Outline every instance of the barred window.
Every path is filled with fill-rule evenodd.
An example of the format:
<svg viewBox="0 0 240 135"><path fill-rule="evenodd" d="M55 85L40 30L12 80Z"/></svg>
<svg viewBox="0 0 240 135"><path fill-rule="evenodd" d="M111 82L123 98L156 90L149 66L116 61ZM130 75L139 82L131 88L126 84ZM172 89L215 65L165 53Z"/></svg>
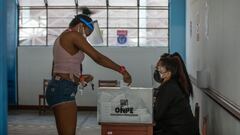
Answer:
<svg viewBox="0 0 240 135"><path fill-rule="evenodd" d="M86 6L95 13L90 17L94 20L98 20L104 41L104 44L92 45L95 46L118 47L118 46L139 47L149 47L168 46L168 0L97 0L19 0L19 46L31 46L40 45L44 46L53 45L55 40L64 30L68 28L68 25L75 15L81 13L80 7Z"/></svg>

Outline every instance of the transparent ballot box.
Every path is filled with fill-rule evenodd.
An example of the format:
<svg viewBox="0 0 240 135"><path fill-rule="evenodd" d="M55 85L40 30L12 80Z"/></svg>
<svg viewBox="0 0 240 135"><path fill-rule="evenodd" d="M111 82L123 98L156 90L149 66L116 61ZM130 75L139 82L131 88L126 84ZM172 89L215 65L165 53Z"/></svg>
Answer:
<svg viewBox="0 0 240 135"><path fill-rule="evenodd" d="M153 111L152 106L153 101L152 96L153 98L153 93L152 88L147 88L121 87L123 88L117 87L101 87L98 92L97 107L97 112L98 122L101 123L107 123L105 122L114 123L152 123L153 121Z"/></svg>

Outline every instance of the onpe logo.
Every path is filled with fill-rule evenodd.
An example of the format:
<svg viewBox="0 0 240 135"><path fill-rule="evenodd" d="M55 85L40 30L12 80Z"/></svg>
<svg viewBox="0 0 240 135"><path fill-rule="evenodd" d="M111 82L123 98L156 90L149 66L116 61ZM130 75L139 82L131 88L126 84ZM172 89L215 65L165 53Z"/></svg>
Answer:
<svg viewBox="0 0 240 135"><path fill-rule="evenodd" d="M128 99L121 99L120 102L120 107L116 107L115 110L116 113L129 113L133 114L133 107L128 107Z"/></svg>

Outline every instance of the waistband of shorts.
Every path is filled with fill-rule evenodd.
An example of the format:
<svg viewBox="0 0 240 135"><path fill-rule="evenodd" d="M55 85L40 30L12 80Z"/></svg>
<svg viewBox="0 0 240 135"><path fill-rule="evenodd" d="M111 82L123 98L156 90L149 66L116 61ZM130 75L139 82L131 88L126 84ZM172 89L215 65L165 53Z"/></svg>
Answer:
<svg viewBox="0 0 240 135"><path fill-rule="evenodd" d="M52 80L65 80L70 81L77 85L79 85L79 82L74 81L74 80L62 78L61 76L57 75L56 75L52 77Z"/></svg>

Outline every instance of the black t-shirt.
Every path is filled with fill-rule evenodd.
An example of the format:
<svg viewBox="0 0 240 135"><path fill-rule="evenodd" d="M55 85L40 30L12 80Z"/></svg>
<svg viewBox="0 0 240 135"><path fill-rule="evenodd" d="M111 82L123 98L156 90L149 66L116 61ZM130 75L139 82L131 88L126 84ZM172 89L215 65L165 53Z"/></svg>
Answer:
<svg viewBox="0 0 240 135"><path fill-rule="evenodd" d="M156 123L156 125L154 129L154 131L168 132L175 132L179 134L180 135L196 135L196 129L194 117L192 113L191 108L189 102L189 97L184 94L179 85L174 79L171 79L163 84L155 90L157 90L156 97L154 104L154 119Z"/></svg>

